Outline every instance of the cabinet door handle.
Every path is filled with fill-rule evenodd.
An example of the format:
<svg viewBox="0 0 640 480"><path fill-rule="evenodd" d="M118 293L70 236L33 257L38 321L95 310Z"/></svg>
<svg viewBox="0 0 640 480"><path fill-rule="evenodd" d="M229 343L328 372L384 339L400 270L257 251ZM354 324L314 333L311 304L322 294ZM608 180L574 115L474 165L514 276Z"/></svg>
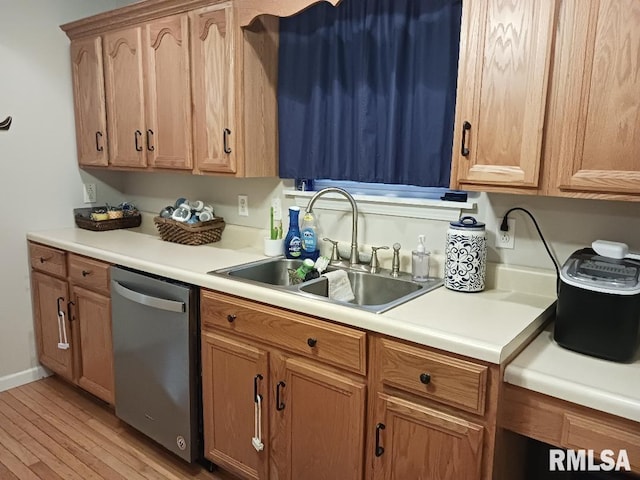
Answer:
<svg viewBox="0 0 640 480"><path fill-rule="evenodd" d="M254 378L254 387L253 400L256 404L258 401L258 382L264 378L261 374L257 374Z"/></svg>
<svg viewBox="0 0 640 480"><path fill-rule="evenodd" d="M74 306L75 306L75 302L71 301L70 301L68 302L67 303L67 312L68 318L70 322L75 320L74 316L72 314L71 307Z"/></svg>
<svg viewBox="0 0 640 480"><path fill-rule="evenodd" d="M154 133L153 130L149 129L148 129L146 133L146 135L147 149L150 151L154 151L155 149L154 145L152 143Z"/></svg>
<svg viewBox="0 0 640 480"><path fill-rule="evenodd" d="M461 155L465 157L469 156L470 151L469 150L466 145L466 140L467 132L471 129L472 125L467 121L464 121L463 126L462 138L461 145Z"/></svg>
<svg viewBox="0 0 640 480"><path fill-rule="evenodd" d="M142 132L140 130L136 130L134 134L135 140L135 147L136 151L140 152L144 149L140 146L140 137L142 136Z"/></svg>
<svg viewBox="0 0 640 480"><path fill-rule="evenodd" d="M237 317L236 316L235 314L228 314L227 317L227 319L229 323L233 323Z"/></svg>
<svg viewBox="0 0 640 480"><path fill-rule="evenodd" d="M422 373L419 378L420 378L420 382L424 384L424 385L428 385L430 383L431 379L431 378L430 374L426 373Z"/></svg>
<svg viewBox="0 0 640 480"><path fill-rule="evenodd" d="M223 143L224 153L229 154L230 154L232 150L231 149L228 145L228 137L231 133L231 131L227 128L225 128L223 132Z"/></svg>
<svg viewBox="0 0 640 480"><path fill-rule="evenodd" d="M284 381L279 381L276 387L276 408L279 412L280 411L284 410L285 406L285 405L280 399L280 392L281 388L287 387Z"/></svg>
<svg viewBox="0 0 640 480"><path fill-rule="evenodd" d="M376 426L375 437L375 455L376 457L380 457L384 452L384 448L380 445L380 431L385 429L386 428L384 424L379 422Z"/></svg>
<svg viewBox="0 0 640 480"><path fill-rule="evenodd" d="M102 140L103 134L99 131L97 131L95 135L96 139L96 149L98 152L102 152L104 149L102 145L100 143L101 138Z"/></svg>

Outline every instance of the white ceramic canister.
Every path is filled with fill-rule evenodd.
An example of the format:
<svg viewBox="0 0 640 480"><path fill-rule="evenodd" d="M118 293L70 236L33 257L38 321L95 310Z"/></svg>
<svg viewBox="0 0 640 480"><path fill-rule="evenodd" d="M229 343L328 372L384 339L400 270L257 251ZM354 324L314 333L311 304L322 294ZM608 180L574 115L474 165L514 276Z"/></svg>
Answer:
<svg viewBox="0 0 640 480"><path fill-rule="evenodd" d="M478 292L484 290L485 286L487 246L485 224L476 221L475 217L465 216L456 222L450 222L450 226L447 232L447 237L444 284L448 289L464 292Z"/></svg>

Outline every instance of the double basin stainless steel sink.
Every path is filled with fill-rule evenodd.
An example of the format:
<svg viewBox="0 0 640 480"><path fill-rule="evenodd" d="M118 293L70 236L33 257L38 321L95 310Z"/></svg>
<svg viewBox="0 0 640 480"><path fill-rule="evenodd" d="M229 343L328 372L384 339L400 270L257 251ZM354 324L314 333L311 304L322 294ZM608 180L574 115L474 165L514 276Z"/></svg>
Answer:
<svg viewBox="0 0 640 480"><path fill-rule="evenodd" d="M328 280L322 276L318 278L299 283L293 274L303 261L276 257L209 272L210 274L288 292L309 298L347 306L376 313L381 313L428 292L442 285L442 279L431 278L426 282L413 282L408 274L403 274L399 277L393 277L389 275L389 270L383 270L379 273L373 273L345 268L355 297L350 303L328 298ZM329 266L328 271L335 270L336 266Z"/></svg>

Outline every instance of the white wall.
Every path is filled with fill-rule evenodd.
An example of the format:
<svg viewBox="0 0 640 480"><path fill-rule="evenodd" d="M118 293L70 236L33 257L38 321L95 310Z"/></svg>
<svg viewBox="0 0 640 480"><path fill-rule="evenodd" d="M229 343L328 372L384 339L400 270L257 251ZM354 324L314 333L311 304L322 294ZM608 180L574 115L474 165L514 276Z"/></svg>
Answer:
<svg viewBox="0 0 640 480"><path fill-rule="evenodd" d="M535 216L546 239L561 265L574 250L590 245L594 239L606 239L625 242L633 249L640 251L640 202L624 202L499 194L481 194L477 200L477 208L467 213L486 223L489 242L489 260L493 262L547 269L554 269L529 217L520 212L514 212L509 217L516 219L515 249L511 250L495 249L496 217L501 217L509 208L517 206L526 208ZM123 193L143 210L156 212L181 196L205 201L214 205L217 214L223 216L227 222L265 229L269 227L269 206L272 197L281 197L285 208L293 202L282 196L283 185L290 189L293 182L274 179L233 179L170 174L153 174L138 173L129 175L124 183ZM400 218L377 215L361 215L359 222L359 243L369 245L390 245L399 241L405 254L401 268L410 269L408 254L415 247L418 234L426 234L428 247L435 255L435 267L441 270L448 222ZM322 236L327 235L346 243L350 240L351 214L325 211L317 211ZM237 217L237 194L249 194L250 217ZM380 252L381 261L390 266L390 252ZM285 218L285 232L288 224Z"/></svg>
<svg viewBox="0 0 640 480"><path fill-rule="evenodd" d="M6 375L25 371L37 365L32 320L27 252L25 236L28 231L73 225L72 209L82 206L82 175L77 167L68 39L58 25L110 9L122 4L113 0L0 0L0 117L13 116L11 130L0 132L0 197L4 213L0 233L0 262L2 269L0 281L0 385ZM96 182L105 199L117 194L100 182ZM110 175L109 184L118 185L117 175Z"/></svg>

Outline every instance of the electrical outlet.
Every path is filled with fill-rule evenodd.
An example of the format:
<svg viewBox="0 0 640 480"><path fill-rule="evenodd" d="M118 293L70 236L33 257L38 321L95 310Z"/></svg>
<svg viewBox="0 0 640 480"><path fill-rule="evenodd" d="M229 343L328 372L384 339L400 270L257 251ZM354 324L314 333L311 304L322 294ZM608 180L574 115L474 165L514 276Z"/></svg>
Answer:
<svg viewBox="0 0 640 480"><path fill-rule="evenodd" d="M83 184L83 189L84 203L97 203L97 191L96 184L90 183Z"/></svg>
<svg viewBox="0 0 640 480"><path fill-rule="evenodd" d="M509 218L507 219L508 227L508 231L504 231L500 230L500 226L502 222L502 218L498 218L497 221L496 242L496 248L507 249L514 249L515 235L515 219Z"/></svg>
<svg viewBox="0 0 640 480"><path fill-rule="evenodd" d="M246 195L238 195L238 215L241 216L249 216L248 196Z"/></svg>

